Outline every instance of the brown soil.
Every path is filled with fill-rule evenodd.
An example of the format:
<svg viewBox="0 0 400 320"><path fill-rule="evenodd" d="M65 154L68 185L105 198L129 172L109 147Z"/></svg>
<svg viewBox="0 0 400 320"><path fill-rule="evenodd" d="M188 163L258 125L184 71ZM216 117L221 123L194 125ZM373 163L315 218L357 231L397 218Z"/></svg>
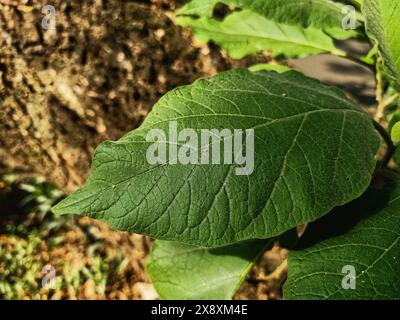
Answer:
<svg viewBox="0 0 400 320"><path fill-rule="evenodd" d="M16 215L7 215L6 211L0 210L1 217L0 224L0 284L6 282L12 289L11 299L158 299L158 296L145 270L145 260L151 249L152 239L138 235L111 230L105 224L86 217L55 217L48 214L44 219L33 213ZM282 299L282 286L287 274L287 251L276 246L264 254L248 275L247 279L233 299L242 300L258 300ZM45 265L54 268L57 279L57 289L43 288L42 282L46 274ZM0 299L11 298L5 294L0 289ZM12 256L5 259L7 253Z"/></svg>

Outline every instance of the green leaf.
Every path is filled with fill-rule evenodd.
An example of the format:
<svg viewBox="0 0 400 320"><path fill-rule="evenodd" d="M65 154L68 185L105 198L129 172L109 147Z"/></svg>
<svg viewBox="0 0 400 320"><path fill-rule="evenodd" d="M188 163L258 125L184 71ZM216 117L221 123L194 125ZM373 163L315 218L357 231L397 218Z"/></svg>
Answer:
<svg viewBox="0 0 400 320"><path fill-rule="evenodd" d="M317 219L336 206L346 203L361 195L369 185L376 164L375 155L379 146L379 138L368 115L346 98L341 90L331 87L292 71L281 74L274 72L251 72L247 70L234 70L221 73L209 80L201 79L191 85L178 88L162 97L140 127L116 142L104 142L96 150L89 179L83 187L53 208L54 213L65 214L72 213L88 215L107 222L114 228L148 235L155 238L202 246L221 246L249 239L271 238L297 225ZM248 130L248 143L242 145L250 168L252 153L254 157L254 170L249 169L248 175L238 175L245 165L229 164L149 164L145 156L154 141L146 141L146 135L153 129L163 130L170 145L168 149L174 154L174 133L169 134L169 127L176 122L178 132L185 128L192 128L198 134L204 129ZM192 145L194 156L211 146L206 143L202 146ZM216 141L232 141L232 134ZM185 151L186 143L182 140L177 145ZM250 130L254 130L254 149ZM172 162L177 158L173 154L168 160Z"/></svg>
<svg viewBox="0 0 400 320"><path fill-rule="evenodd" d="M174 242L163 241L157 240L154 245L150 256L147 263L147 270L154 285L158 293L162 299L220 299L222 300L231 299L244 280L251 268L262 252L272 245L273 241L263 240L255 240L243 242L231 246L209 249L191 246Z"/></svg>
<svg viewBox="0 0 400 320"><path fill-rule="evenodd" d="M351 204L336 210L316 223L312 224L300 240L298 250L289 252L288 268L289 272L287 281L284 287L284 298L290 299L400 299L400 293L400 201L400 186L393 185L382 189L371 189L360 199ZM350 278L355 280L353 287Z"/></svg>
<svg viewBox="0 0 400 320"><path fill-rule="evenodd" d="M388 127L389 132L393 131L392 130L392 129L396 123L400 122L400 108L398 108L398 109L391 113L388 117L389 122ZM399 106L400 104L400 99L398 99L399 101L398 100ZM398 102L396 100L395 99L394 103Z"/></svg>
<svg viewBox="0 0 400 320"><path fill-rule="evenodd" d="M392 140L395 145L399 145L400 143L400 122L397 122L393 127L391 131L391 136Z"/></svg>
<svg viewBox="0 0 400 320"><path fill-rule="evenodd" d="M311 26L319 29L334 28L342 28L342 21L345 16L342 12L344 5L339 3L328 0L310 0L306 1L292 0L227 0L222 2L232 3L242 8L249 9L257 13L277 22L295 26L307 27Z"/></svg>
<svg viewBox="0 0 400 320"><path fill-rule="evenodd" d="M216 0L192 0L187 3L176 11L177 16L178 15L193 15L201 17L212 17L213 13L213 10L216 4L222 1Z"/></svg>
<svg viewBox="0 0 400 320"><path fill-rule="evenodd" d="M249 10L239 11L229 15L222 21L205 18L194 19L189 17L178 17L178 23L183 26L189 27L192 29L195 36L200 42L205 43L212 41L216 43L226 50L230 56L236 59L240 59L247 55L257 53L264 50L269 50L273 56L284 55L287 57L298 57L325 52L329 52L339 55L345 55L341 50L336 49L331 38L321 30L311 28L305 29L295 26L283 25L267 19Z"/></svg>
<svg viewBox="0 0 400 320"><path fill-rule="evenodd" d="M400 89L400 37L398 36L400 27L400 2L397 0L365 0L362 4L362 10L364 14L367 32L371 38L378 42L380 52L384 60L385 65L392 79Z"/></svg>
<svg viewBox="0 0 400 320"><path fill-rule="evenodd" d="M248 9L273 21L289 25L293 25L303 27L308 27L312 26L321 29L333 28L338 29L342 28L342 21L345 16L341 11L345 5L328 0L311 0L299 2L298 0L219 0L192 0L177 11L177 15L195 15L201 17L212 17L214 7L218 3L232 4L241 9Z"/></svg>
<svg viewBox="0 0 400 320"><path fill-rule="evenodd" d="M363 0L349 0L350 3L359 6L357 7L361 7L362 3Z"/></svg>
<svg viewBox="0 0 400 320"><path fill-rule="evenodd" d="M333 38L339 40L346 40L350 38L354 38L360 35L359 29L352 29L334 28L328 28L324 29L324 31Z"/></svg>
<svg viewBox="0 0 400 320"><path fill-rule="evenodd" d="M263 70L268 71L275 71L279 73L282 73L293 70L290 67L283 65L271 63L261 63L252 66L248 68L250 71L254 72Z"/></svg>

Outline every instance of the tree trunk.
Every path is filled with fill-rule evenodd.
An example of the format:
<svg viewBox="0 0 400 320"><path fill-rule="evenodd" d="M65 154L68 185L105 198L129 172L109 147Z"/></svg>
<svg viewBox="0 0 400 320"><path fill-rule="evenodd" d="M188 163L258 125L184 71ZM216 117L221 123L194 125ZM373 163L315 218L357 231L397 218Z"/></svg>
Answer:
<svg viewBox="0 0 400 320"><path fill-rule="evenodd" d="M21 6L25 1L5 0L0 4L0 167L19 169L41 175L66 193L73 191L85 181L90 167L90 160L96 146L103 140L116 139L128 131L138 126L158 98L167 91L179 85L190 83L198 77L211 75L217 71L231 66L231 62L221 56L217 50L194 48L190 34L173 24L168 16L174 8L174 2L158 0L152 2L91 0L70 2L59 0L52 2L56 10L56 30L46 30L42 28L42 19L46 16L41 11L41 4L36 2L31 6Z"/></svg>

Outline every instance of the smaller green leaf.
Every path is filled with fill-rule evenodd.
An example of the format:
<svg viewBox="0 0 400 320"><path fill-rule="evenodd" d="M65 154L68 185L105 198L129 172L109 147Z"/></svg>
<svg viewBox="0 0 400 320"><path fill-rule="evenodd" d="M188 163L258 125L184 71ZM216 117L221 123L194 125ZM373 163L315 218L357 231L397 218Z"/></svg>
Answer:
<svg viewBox="0 0 400 320"><path fill-rule="evenodd" d="M339 28L326 28L324 31L333 38L337 40L346 40L348 39L357 37L360 33L358 29L344 29L341 27Z"/></svg>
<svg viewBox="0 0 400 320"><path fill-rule="evenodd" d="M393 127L391 131L391 136L392 140L395 145L399 145L400 143L400 122L397 122Z"/></svg>
<svg viewBox="0 0 400 320"><path fill-rule="evenodd" d="M231 299L243 281L260 254L274 243L270 240L255 240L238 243L230 246L211 249L202 248L178 243L158 240L154 244L152 252L147 263L147 270L156 289L162 299L220 299L222 300Z"/></svg>
<svg viewBox="0 0 400 320"><path fill-rule="evenodd" d="M266 18L276 22L305 28L312 27L325 30L342 29L342 22L345 15L343 12L344 5L330 0L309 0L306 2L300 2L296 0L202 0L192 0L176 11L177 15L188 15L212 18L213 10L217 3L222 3L228 5L233 5L238 8L252 11ZM360 22L363 19L360 13L356 10L356 27L360 26ZM355 0L349 3L355 5L359 8L361 0Z"/></svg>
<svg viewBox="0 0 400 320"><path fill-rule="evenodd" d="M250 54L254 54L264 50L270 51L273 56L284 55L287 57L298 57L325 52L329 52L338 55L344 55L343 51L336 49L331 38L321 30L312 28L304 29L300 27L281 24L263 17L249 10L244 10L239 12L235 12L229 15L222 21L206 18L195 19L188 17L178 17L178 22L180 25L192 28L194 34L200 42L205 43L212 40L226 50L231 57L238 59Z"/></svg>
<svg viewBox="0 0 400 320"><path fill-rule="evenodd" d="M342 11L344 6L343 4L329 0L309 0L305 1L291 0L225 0L222 2L234 4L241 8L248 9L276 22L303 27L309 27L311 26L319 29L336 28L341 28L343 19L345 15ZM356 19L361 17L356 12Z"/></svg>
<svg viewBox="0 0 400 320"><path fill-rule="evenodd" d="M388 123L388 128L389 132L391 132L393 127L396 123L400 122L400 109L397 109L388 116L389 124ZM400 104L400 100L399 98L399 102ZM396 101L395 102L396 104Z"/></svg>
<svg viewBox="0 0 400 320"><path fill-rule="evenodd" d="M400 2L397 0L364 0L362 4L362 10L365 16L366 28L368 34L378 45L386 67L392 79L400 89L400 39L398 35L400 24Z"/></svg>
<svg viewBox="0 0 400 320"><path fill-rule="evenodd" d="M288 268L289 272L287 281L284 287L284 298L289 299L400 299L400 283L399 279L400 267L400 185L390 185L380 189L370 189L364 196L350 204L336 210L308 227L306 233L301 237L296 250L289 252Z"/></svg>

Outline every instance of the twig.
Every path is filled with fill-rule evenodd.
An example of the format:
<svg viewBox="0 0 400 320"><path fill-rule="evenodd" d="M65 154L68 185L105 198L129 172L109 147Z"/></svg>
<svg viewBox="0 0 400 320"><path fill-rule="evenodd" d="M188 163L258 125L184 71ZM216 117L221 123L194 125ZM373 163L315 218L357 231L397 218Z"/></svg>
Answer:
<svg viewBox="0 0 400 320"><path fill-rule="evenodd" d="M376 100L378 103L376 112L374 117L375 121L380 122L382 119L384 114L384 110L386 106L385 103L383 96L383 82L382 75L379 69L380 68L381 60L379 54L376 60L376 75L375 73L376 81Z"/></svg>
<svg viewBox="0 0 400 320"><path fill-rule="evenodd" d="M375 120L373 121L375 129L379 132L382 137L387 145L387 149L385 155L381 161L382 162L382 166L385 167L387 166L395 151L395 147L391 139L391 138L385 128L384 128Z"/></svg>

